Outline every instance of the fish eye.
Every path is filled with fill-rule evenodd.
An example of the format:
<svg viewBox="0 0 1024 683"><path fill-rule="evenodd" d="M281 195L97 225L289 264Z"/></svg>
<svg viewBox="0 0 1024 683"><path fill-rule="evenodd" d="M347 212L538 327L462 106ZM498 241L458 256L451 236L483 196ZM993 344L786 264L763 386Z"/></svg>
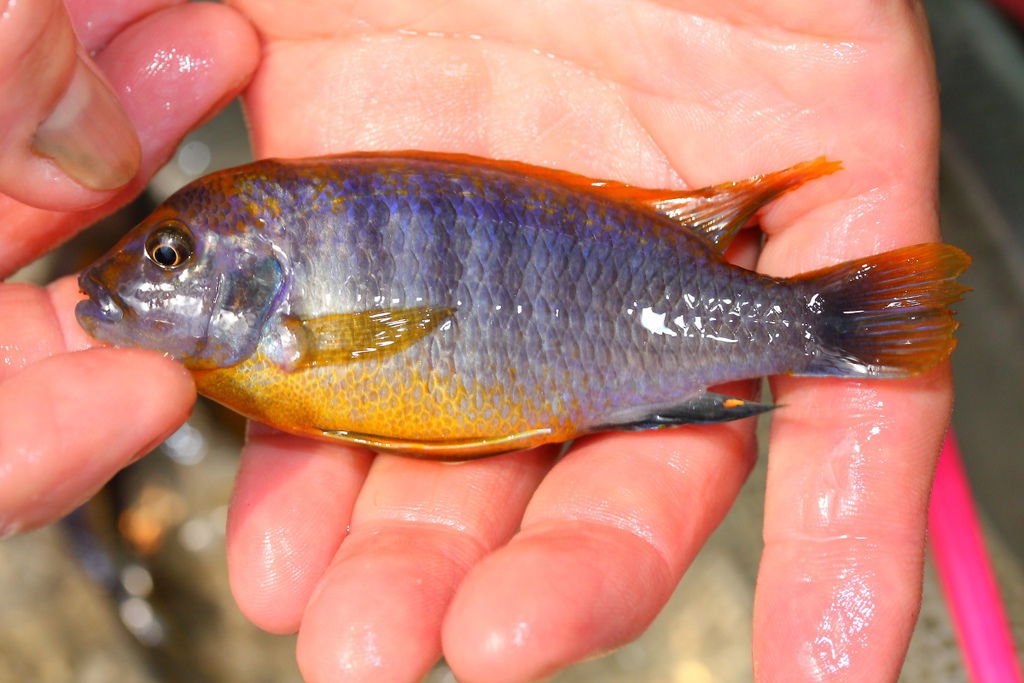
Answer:
<svg viewBox="0 0 1024 683"><path fill-rule="evenodd" d="M150 235L146 242L145 251L148 258L159 267L165 270L176 270L189 262L194 252L194 241L192 235L184 225L176 221L166 221L158 226Z"/></svg>

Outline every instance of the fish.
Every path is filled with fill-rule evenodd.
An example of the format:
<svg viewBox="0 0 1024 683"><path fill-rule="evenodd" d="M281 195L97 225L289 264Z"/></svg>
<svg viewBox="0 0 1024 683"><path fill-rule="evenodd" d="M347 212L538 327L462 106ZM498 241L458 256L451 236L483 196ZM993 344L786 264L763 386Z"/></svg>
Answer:
<svg viewBox="0 0 1024 683"><path fill-rule="evenodd" d="M967 289L955 280L969 265L970 257L955 246L928 242L873 255L789 278L772 277L727 263L723 252L765 204L809 181L839 171L840 163L821 158L751 178L695 190L648 189L518 162L434 152L356 152L308 159L266 159L201 177L170 196L106 255L81 273L77 321L103 343L157 349L187 366L200 393L246 416L288 433L427 458L459 460L562 442L600 431L649 429L750 418L774 406L712 391L730 381L779 375L898 379L924 372L946 359L956 344L952 306Z"/></svg>

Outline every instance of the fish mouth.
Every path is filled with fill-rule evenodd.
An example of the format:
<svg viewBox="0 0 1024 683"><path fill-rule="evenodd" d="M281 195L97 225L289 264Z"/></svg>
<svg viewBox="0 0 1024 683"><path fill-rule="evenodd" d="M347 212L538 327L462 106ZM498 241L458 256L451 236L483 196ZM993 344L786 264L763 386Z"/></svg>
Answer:
<svg viewBox="0 0 1024 683"><path fill-rule="evenodd" d="M117 323L124 319L124 310L117 300L116 295L109 291L94 274L87 272L81 275L79 279L79 289L90 298L79 302L76 307L76 316L83 325L88 321L94 323Z"/></svg>

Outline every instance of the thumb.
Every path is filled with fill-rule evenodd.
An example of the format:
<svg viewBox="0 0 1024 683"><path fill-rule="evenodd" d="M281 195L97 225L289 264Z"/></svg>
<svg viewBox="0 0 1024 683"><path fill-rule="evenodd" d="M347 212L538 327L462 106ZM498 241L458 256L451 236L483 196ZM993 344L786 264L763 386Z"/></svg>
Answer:
<svg viewBox="0 0 1024 683"><path fill-rule="evenodd" d="M21 202L42 208L68 210L87 208L109 199L112 191L125 185L135 176L141 159L138 137L117 98L77 40L62 0L36 0L6 3L0 15L0 191Z"/></svg>

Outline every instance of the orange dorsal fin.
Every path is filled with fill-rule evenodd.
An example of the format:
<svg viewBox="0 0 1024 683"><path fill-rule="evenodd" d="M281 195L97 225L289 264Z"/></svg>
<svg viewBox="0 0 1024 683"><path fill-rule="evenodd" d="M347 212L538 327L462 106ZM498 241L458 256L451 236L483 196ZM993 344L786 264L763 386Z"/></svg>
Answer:
<svg viewBox="0 0 1024 683"><path fill-rule="evenodd" d="M720 251L724 252L740 229L764 206L781 195L809 181L839 171L842 163L820 158L798 164L776 172L755 176L745 180L724 183L692 191L668 193L662 191L660 196L647 201L657 211L703 235Z"/></svg>
<svg viewBox="0 0 1024 683"><path fill-rule="evenodd" d="M724 252L736 234L759 209L782 194L809 181L835 172L841 168L841 163L823 157L774 172L694 190L674 190L641 188L615 181L596 179L570 172L516 161L498 160L465 154L408 150L395 152L362 152L340 155L347 158L368 157L442 162L488 169L547 180L577 191L590 192L617 201L644 205L668 217L683 226L705 236L718 250Z"/></svg>

